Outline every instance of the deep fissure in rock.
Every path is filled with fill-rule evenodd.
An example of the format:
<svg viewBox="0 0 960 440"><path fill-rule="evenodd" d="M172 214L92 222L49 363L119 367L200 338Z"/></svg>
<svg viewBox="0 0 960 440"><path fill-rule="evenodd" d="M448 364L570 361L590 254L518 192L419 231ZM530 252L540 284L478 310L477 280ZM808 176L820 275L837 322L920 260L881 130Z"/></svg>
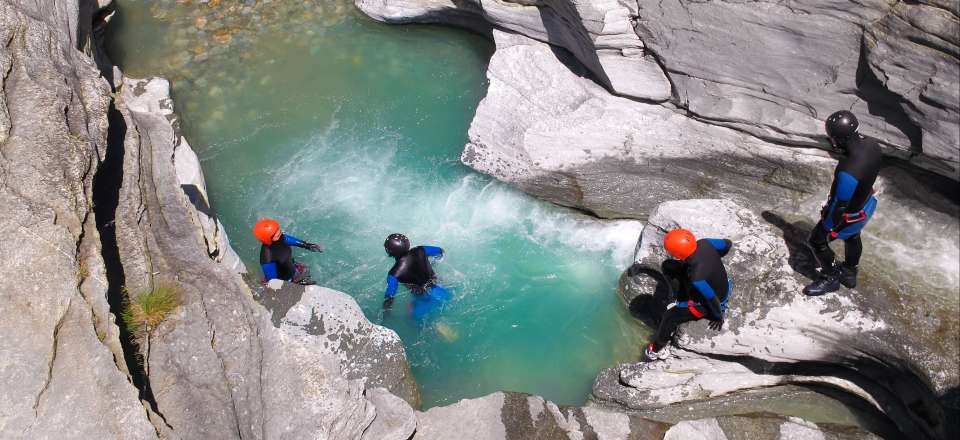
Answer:
<svg viewBox="0 0 960 440"><path fill-rule="evenodd" d="M118 318L116 322L119 328L119 337L126 365L133 383L138 388L140 401L148 402L155 413L159 414L148 378L142 364L143 360L135 337L121 318L126 296L124 289L125 277L117 242L115 222L121 187L123 181L124 143L127 127L122 115L111 102L108 117L108 136L107 149L104 160L98 168L93 181L93 193L94 211L101 242L101 254L105 265L107 282L107 297L111 313Z"/></svg>

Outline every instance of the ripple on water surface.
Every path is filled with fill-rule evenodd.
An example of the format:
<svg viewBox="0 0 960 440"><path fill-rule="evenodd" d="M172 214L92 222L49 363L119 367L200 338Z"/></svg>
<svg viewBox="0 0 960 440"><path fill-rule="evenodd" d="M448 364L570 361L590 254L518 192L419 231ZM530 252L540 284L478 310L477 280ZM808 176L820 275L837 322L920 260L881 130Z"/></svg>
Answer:
<svg viewBox="0 0 960 440"><path fill-rule="evenodd" d="M639 357L639 344L646 332L623 312L615 293L618 275L628 263L641 226L638 222L602 223L533 199L465 168L458 159L475 108L486 88L485 65L493 48L485 38L439 27L387 27L362 18L347 1L301 2L119 2L119 17L111 29L110 54L132 76L161 75L170 78L184 130L202 159L212 202L241 256L255 269L258 246L249 235L249 225L260 216L275 216L295 235L326 244L326 253L302 255L320 283L352 294L370 318L398 331L405 344L427 407L504 389L536 393L564 404L582 404L599 369ZM380 313L385 274L392 262L383 254L382 240L389 232L405 232L414 242L441 245L448 253L435 269L455 296L437 319L414 322L405 311L411 297L403 291L390 315Z"/></svg>

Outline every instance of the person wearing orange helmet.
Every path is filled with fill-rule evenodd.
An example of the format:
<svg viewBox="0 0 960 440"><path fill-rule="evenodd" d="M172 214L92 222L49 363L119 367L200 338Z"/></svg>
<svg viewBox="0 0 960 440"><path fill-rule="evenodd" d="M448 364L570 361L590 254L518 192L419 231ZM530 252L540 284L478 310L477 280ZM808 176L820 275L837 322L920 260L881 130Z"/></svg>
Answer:
<svg viewBox="0 0 960 440"><path fill-rule="evenodd" d="M698 239L687 229L673 229L667 233L664 239L664 247L673 258L665 260L662 266L662 272L675 293L676 301L670 304L662 317L657 331L645 351L645 355L648 360L657 360L666 358L669 354L665 349L680 324L705 318L711 321L710 328L718 331L722 328L728 300L732 291L732 286L722 261L732 248L732 241L725 239Z"/></svg>
<svg viewBox="0 0 960 440"><path fill-rule="evenodd" d="M264 276L263 281L265 283L273 279L279 279L305 285L316 284L310 277L308 268L293 259L291 246L299 247L316 252L322 252L323 248L318 244L306 242L288 234L283 233L278 222L272 219L265 218L257 221L253 228L253 234L257 240L261 242L260 261L262 271Z"/></svg>

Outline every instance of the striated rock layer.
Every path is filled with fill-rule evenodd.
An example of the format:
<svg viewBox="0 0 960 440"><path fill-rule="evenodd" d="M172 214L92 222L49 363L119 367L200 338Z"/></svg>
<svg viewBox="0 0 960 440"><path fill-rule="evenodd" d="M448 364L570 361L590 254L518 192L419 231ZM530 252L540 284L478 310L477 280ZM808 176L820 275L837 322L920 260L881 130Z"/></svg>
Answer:
<svg viewBox="0 0 960 440"><path fill-rule="evenodd" d="M837 109L850 109L862 117L864 133L880 138L891 154L955 179L960 178L960 92L960 22L956 4L939 0L908 2L873 0L851 4L843 1L735 2L588 0L355 0L358 7L373 18L392 23L433 22L454 24L476 30L503 29L567 50L591 78L613 94L674 110L684 118L732 128L782 146L823 146L822 119ZM536 77L512 77L507 81L520 86ZM710 142L703 134L691 136Z"/></svg>

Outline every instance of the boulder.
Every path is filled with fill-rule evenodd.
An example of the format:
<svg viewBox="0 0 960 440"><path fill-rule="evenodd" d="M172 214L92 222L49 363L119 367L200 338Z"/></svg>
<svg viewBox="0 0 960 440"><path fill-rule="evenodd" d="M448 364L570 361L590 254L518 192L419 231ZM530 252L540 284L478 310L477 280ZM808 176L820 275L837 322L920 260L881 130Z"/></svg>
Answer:
<svg viewBox="0 0 960 440"><path fill-rule="evenodd" d="M339 359L341 373L348 379L362 381L367 389L384 388L393 394L402 398L415 408L420 406L419 392L411 371L402 342L395 332L384 327L372 324L365 316L354 299L346 294L335 290L317 286L303 286L285 282L280 289L259 288L255 298L271 312L273 324L284 332L297 338L317 352Z"/></svg>
<svg viewBox="0 0 960 440"><path fill-rule="evenodd" d="M77 1L30 2L4 0L0 2L0 204L0 231L6 239L0 241L0 379L0 438L133 439L158 438L123 363L117 328L107 300L107 284L94 207L95 174L107 150L109 90L92 59L77 50L88 36L79 24Z"/></svg>
<svg viewBox="0 0 960 440"><path fill-rule="evenodd" d="M570 52L570 60L610 93L677 111L680 118L735 129L780 146L825 147L821 121L837 109L851 109L860 116L864 133L879 138L889 154L957 180L960 176L960 95L956 91L960 82L960 20L955 6L942 1L898 2L872 0L851 5L839 0L801 0L785 4L778 2L706 2L687 0L650 1L518 0L355 0L358 7L375 19L396 23L423 22L446 23L483 31L491 27L517 33ZM500 79L520 90L538 77L513 76ZM708 141L712 138L697 133L689 137ZM592 135L603 135L604 131L588 131Z"/></svg>
<svg viewBox="0 0 960 440"><path fill-rule="evenodd" d="M942 435L948 423L939 397L948 394L958 384L958 337L955 327L944 327L937 321L906 315L888 299L892 295L916 295L920 292L886 291L868 284L855 291L846 289L821 297L807 297L800 294L806 280L795 272L797 253L802 250L794 235L780 233L756 214L728 200L688 200L663 203L652 213L640 237L633 267L622 277L620 295L634 314L655 326L668 300L669 290L656 270L666 257L661 240L667 230L682 226L700 237L730 238L734 243L733 251L724 261L734 285L724 329L718 333L707 329L705 321L686 324L679 342L681 349L678 359L646 365L623 365L600 375L594 388L594 398L633 408L649 408L722 395L741 390L786 383L823 383L858 395L892 417L904 432L924 431L931 437ZM956 305L947 302L942 310L925 313L956 313Z"/></svg>

